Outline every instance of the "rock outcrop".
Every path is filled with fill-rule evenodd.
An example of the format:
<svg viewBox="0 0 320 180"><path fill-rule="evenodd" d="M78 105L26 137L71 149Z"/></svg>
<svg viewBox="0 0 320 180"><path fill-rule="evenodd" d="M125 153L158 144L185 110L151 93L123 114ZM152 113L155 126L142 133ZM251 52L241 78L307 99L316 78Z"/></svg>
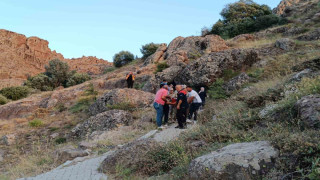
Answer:
<svg viewBox="0 0 320 180"><path fill-rule="evenodd" d="M89 111L91 115L96 115L105 111L109 110L108 104L110 106L114 105L118 105L131 106L127 108L131 108L133 107L137 108L140 108L149 107L152 103L154 99L154 94L146 92L133 89L129 89L125 88L126 89L118 89L110 90L112 91L106 93L97 99L96 102L89 107Z"/></svg>
<svg viewBox="0 0 320 180"><path fill-rule="evenodd" d="M27 78L28 76L32 76L40 73L44 71L44 67L50 60L55 59L59 59L65 61L70 65L73 70L78 70L81 72L89 72L95 74L99 74L103 71L103 67L112 65L112 63L93 57L84 57L76 59L69 60L64 58L62 54L53 51L48 47L49 43L48 41L41 39L37 37L30 37L28 38L24 35L13 32L6 30L1 29L0 32L0 88L17 85L21 85Z"/></svg>
<svg viewBox="0 0 320 180"><path fill-rule="evenodd" d="M85 137L95 131L106 131L111 130L121 125L128 125L133 122L132 121L133 119L131 114L125 111L121 110L111 110L96 115L90 118L84 122L80 124L79 124L71 131L73 136L76 137Z"/></svg>
<svg viewBox="0 0 320 180"><path fill-rule="evenodd" d="M310 41L319 40L320 38L320 28L318 28L312 31L302 35L297 38L298 40L305 41Z"/></svg>
<svg viewBox="0 0 320 180"><path fill-rule="evenodd" d="M163 56L165 52L167 49L167 44L163 43L164 44L160 44L160 45L154 54L153 54L147 58L144 62L144 66L145 66L151 63L156 63L160 62L164 60L164 57Z"/></svg>
<svg viewBox="0 0 320 180"><path fill-rule="evenodd" d="M272 147L269 142L263 141L256 141L258 142L244 143L240 143L229 145L217 151L211 152L211 153L197 158L192 161L190 165L189 170L190 179L224 179L228 180L237 179L258 179L260 175L267 173L273 166L275 158L277 158L279 154L277 150Z"/></svg>
<svg viewBox="0 0 320 180"><path fill-rule="evenodd" d="M320 127L320 95L318 94L314 94L316 95L312 95L306 96L302 98L295 104L295 108L298 114L298 117L302 122L305 127L311 128L315 128L319 129Z"/></svg>
<svg viewBox="0 0 320 180"><path fill-rule="evenodd" d="M300 2L302 0L282 0L278 6L273 10L274 12L275 13L279 15L281 15L285 13L286 8L290 7Z"/></svg>
<svg viewBox="0 0 320 180"><path fill-rule="evenodd" d="M56 155L56 160L61 163L63 163L69 160L72 160L78 157L82 157L90 155L89 154L89 152L85 150L79 149L75 149L74 147L70 146L66 146L62 148L57 150L55 153Z"/></svg>
<svg viewBox="0 0 320 180"><path fill-rule="evenodd" d="M116 173L116 169L117 165L120 165L125 168L133 169L137 169L146 168L142 162L144 162L147 157L147 153L153 150L154 150L160 146L157 142L151 139L145 139L141 140L138 140L130 143L117 150L106 158L102 163L100 167L100 170L105 173L109 173L113 174Z"/></svg>
<svg viewBox="0 0 320 180"><path fill-rule="evenodd" d="M241 74L231 79L230 81L223 85L223 89L225 90L227 94L231 94L233 91L238 90L244 85L244 84L249 83L250 79L250 77L245 73L241 73Z"/></svg>
<svg viewBox="0 0 320 180"><path fill-rule="evenodd" d="M294 49L296 45L296 43L292 40L288 38L282 38L284 39L280 39L276 41L275 46L276 47L286 51L289 51L294 50Z"/></svg>

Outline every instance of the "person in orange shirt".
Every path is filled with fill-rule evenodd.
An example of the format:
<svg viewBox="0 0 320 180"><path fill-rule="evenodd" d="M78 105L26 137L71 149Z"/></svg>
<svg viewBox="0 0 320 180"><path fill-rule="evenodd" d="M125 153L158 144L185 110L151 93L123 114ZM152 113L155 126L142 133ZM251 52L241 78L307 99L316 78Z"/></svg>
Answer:
<svg viewBox="0 0 320 180"><path fill-rule="evenodd" d="M126 80L127 82L128 88L133 88L133 86L135 79L135 74L134 76L133 72L131 72L126 76Z"/></svg>

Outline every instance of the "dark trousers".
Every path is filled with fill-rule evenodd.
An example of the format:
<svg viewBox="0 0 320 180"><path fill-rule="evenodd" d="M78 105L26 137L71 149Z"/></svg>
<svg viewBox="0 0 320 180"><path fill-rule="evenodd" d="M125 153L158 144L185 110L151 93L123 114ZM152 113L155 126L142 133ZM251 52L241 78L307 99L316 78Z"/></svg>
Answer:
<svg viewBox="0 0 320 180"><path fill-rule="evenodd" d="M134 81L127 81L128 88L133 88Z"/></svg>
<svg viewBox="0 0 320 180"><path fill-rule="evenodd" d="M167 104L165 104L163 108L163 112L164 116L163 115L164 119L164 124L167 124L168 123L169 115L169 105Z"/></svg>
<svg viewBox="0 0 320 180"><path fill-rule="evenodd" d="M191 119L194 113L194 120L197 120L197 112L202 104L203 103L192 103L190 107L188 118Z"/></svg>
<svg viewBox="0 0 320 180"><path fill-rule="evenodd" d="M180 108L182 109L178 109L177 112L177 118L179 126L179 127L183 127L186 122L186 118L187 110L186 108Z"/></svg>

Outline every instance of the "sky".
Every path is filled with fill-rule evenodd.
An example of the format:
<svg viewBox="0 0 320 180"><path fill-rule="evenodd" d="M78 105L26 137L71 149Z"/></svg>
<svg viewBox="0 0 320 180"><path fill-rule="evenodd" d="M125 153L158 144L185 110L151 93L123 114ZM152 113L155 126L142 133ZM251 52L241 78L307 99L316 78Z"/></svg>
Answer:
<svg viewBox="0 0 320 180"><path fill-rule="evenodd" d="M1 9L0 14L0 29L5 29L26 35L27 37L36 36L49 41L49 48L63 54L65 58L75 58L84 56L95 56L112 62L113 55L120 51L127 50L140 57L141 56L140 49L142 45L152 42L157 43L165 43L169 44L175 37L181 36L185 37L195 35L200 35L201 30L204 26L211 27L220 17L221 10L229 3L236 2L235 0L126 0L54 0L50 1L36 0L1 0L0 5ZM254 0L260 4L266 4L273 8L279 4L280 0Z"/></svg>

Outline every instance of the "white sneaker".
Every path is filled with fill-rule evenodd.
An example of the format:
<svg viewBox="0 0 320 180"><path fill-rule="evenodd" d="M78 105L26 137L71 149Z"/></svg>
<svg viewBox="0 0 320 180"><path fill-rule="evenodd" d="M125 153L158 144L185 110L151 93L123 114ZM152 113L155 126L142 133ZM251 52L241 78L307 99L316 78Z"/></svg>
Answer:
<svg viewBox="0 0 320 180"><path fill-rule="evenodd" d="M159 129L164 129L165 127L164 126L160 126L160 127L157 128Z"/></svg>
<svg viewBox="0 0 320 180"><path fill-rule="evenodd" d="M187 119L186 121L187 123L191 123L193 122L189 119Z"/></svg>
<svg viewBox="0 0 320 180"><path fill-rule="evenodd" d="M169 126L166 124L165 123L164 128L167 128Z"/></svg>

